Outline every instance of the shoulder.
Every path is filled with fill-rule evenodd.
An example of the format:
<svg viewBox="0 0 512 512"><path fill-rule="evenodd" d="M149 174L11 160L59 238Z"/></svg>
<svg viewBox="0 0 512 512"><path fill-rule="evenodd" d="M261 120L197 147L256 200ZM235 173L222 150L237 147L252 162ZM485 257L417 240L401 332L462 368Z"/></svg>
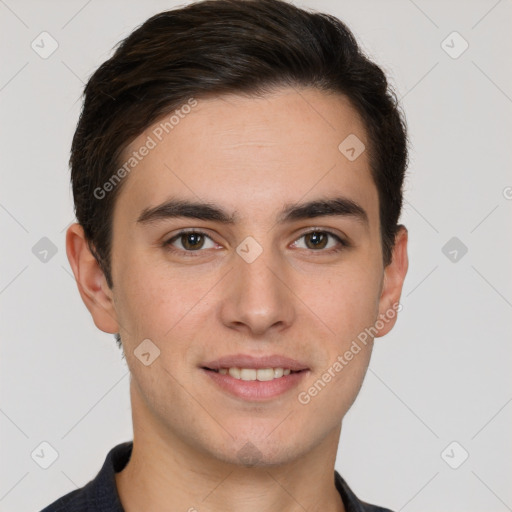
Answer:
<svg viewBox="0 0 512 512"><path fill-rule="evenodd" d="M127 463L131 454L133 443L132 441L119 444L110 450L101 469L94 479L90 481L84 486L68 493L44 508L41 512L95 512L99 510L103 512L123 512L116 486L115 477L115 473L121 471Z"/></svg>
<svg viewBox="0 0 512 512"><path fill-rule="evenodd" d="M347 512L392 512L391 510L380 506L370 504L360 500L350 488L346 482L336 470L335 473L335 484L342 498L346 511Z"/></svg>

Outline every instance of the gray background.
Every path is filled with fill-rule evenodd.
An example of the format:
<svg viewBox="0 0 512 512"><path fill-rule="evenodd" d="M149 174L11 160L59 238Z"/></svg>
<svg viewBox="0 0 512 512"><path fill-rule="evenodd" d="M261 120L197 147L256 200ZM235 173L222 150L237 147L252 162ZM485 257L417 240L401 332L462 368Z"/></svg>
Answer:
<svg viewBox="0 0 512 512"><path fill-rule="evenodd" d="M368 53L387 71L403 102L409 125L412 148L403 219L410 231L410 269L406 280L398 324L388 336L377 341L369 372L357 401L345 419L336 467L359 495L367 501L383 504L397 511L512 511L511 371L512 253L512 184L510 138L512 129L511 0L435 1L420 0L372 1L308 0L294 3L334 14L349 24ZM0 286L1 323L0 394L0 510L14 512L34 511L89 481L99 470L109 449L132 436L127 367L112 337L97 330L81 300L65 254L65 228L74 220L67 163L71 139L77 122L83 83L110 54L114 44L154 13L179 5L172 1L30 1L0 0L2 66L0 70L1 148L0 218L2 238ZM47 470L40 467L30 455L46 441L58 452L58 458ZM30 45L45 30L59 43L56 52L43 59ZM40 259L46 236L58 251ZM464 47L464 39L470 47L455 59Z"/></svg>

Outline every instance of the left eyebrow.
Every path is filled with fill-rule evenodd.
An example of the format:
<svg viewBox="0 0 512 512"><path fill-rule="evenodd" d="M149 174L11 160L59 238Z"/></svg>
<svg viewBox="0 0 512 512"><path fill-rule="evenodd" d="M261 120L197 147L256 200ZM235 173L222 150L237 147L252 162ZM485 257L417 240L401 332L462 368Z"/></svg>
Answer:
<svg viewBox="0 0 512 512"><path fill-rule="evenodd" d="M352 200L344 197L338 197L334 198L314 200L303 204L293 204L285 205L278 219L279 223L289 222L306 219L325 216L330 216L351 217L368 225L368 216L365 210L358 204Z"/></svg>
<svg viewBox="0 0 512 512"><path fill-rule="evenodd" d="M137 220L139 224L149 224L164 219L182 217L233 225L238 221L239 217L237 212L230 213L212 203L171 199L155 207L143 209ZM319 199L304 203L298 203L286 204L279 213L277 222L281 224L301 220L325 216L351 217L368 226L368 216L365 210L358 204L352 200L344 197L334 197L336 198Z"/></svg>

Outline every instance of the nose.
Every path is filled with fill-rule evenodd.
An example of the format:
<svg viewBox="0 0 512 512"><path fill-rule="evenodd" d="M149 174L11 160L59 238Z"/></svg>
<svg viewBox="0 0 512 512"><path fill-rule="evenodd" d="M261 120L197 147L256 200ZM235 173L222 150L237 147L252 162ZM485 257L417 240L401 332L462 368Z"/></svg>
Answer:
<svg viewBox="0 0 512 512"><path fill-rule="evenodd" d="M292 325L295 315L294 295L284 270L285 266L280 263L278 258L264 252L252 262L245 261L242 257L236 255L233 268L227 277L224 289L220 313L222 321L227 327L241 331L248 335L257 336L268 335L268 330L281 331Z"/></svg>

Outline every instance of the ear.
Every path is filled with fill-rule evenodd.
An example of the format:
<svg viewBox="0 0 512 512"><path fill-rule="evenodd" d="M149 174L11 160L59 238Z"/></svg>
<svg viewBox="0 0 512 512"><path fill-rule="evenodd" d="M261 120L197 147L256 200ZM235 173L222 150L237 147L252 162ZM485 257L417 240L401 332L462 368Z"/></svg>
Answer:
<svg viewBox="0 0 512 512"><path fill-rule="evenodd" d="M74 222L68 229L66 235L66 248L67 256L74 274L82 300L91 314L95 325L104 332L114 334L120 332L113 300L113 294L107 284L105 276L96 259L90 250L81 225Z"/></svg>
<svg viewBox="0 0 512 512"><path fill-rule="evenodd" d="M400 225L395 237L395 243L392 252L392 257L391 262L384 268L384 276L381 294L379 301L379 317L376 323L376 327L384 324L379 328L375 337L381 337L388 333L396 323L397 315L399 308L401 309L399 305L403 284L408 268L408 257L407 252L408 232L404 225Z"/></svg>

